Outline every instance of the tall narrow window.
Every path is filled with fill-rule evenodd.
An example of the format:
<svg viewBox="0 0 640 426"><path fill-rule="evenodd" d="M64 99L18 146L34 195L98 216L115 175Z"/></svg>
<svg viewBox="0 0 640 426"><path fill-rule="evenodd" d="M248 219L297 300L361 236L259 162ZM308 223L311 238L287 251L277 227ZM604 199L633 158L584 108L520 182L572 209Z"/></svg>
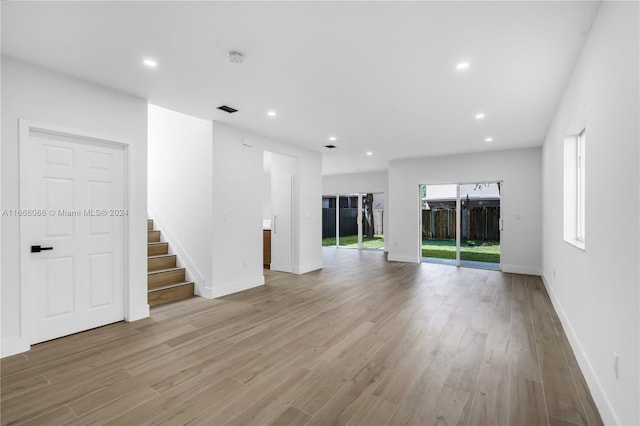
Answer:
<svg viewBox="0 0 640 426"><path fill-rule="evenodd" d="M577 196L576 205L577 209L576 216L576 240L584 244L585 240L585 131L583 130L578 136L576 142L576 149L577 153L576 158L576 164L577 170L576 175L577 183L576 188Z"/></svg>
<svg viewBox="0 0 640 426"><path fill-rule="evenodd" d="M586 169L586 137L584 129L580 133L566 137L564 144L564 153L563 206L563 236L565 241L581 249L585 249L585 217Z"/></svg>

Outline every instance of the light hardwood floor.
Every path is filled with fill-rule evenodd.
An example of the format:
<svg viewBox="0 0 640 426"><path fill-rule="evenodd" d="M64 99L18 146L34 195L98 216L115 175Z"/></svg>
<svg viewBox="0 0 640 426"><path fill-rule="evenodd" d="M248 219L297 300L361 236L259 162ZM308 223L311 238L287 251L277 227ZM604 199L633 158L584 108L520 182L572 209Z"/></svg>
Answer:
<svg viewBox="0 0 640 426"><path fill-rule="evenodd" d="M2 424L136 425L141 424L327 425L331 424L392 425L600 425L601 421L555 312L538 277L426 264L419 265L387 262L381 252L324 249L325 269L300 276L265 271L268 285L215 300L199 298L154 308L150 318L132 323L119 323L36 345L27 353L2 359Z"/></svg>

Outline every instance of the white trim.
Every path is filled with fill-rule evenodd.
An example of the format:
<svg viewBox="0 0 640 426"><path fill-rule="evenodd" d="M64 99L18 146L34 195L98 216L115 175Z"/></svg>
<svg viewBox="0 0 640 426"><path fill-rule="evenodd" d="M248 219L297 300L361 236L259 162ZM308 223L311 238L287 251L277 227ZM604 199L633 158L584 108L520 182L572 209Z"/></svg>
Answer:
<svg viewBox="0 0 640 426"><path fill-rule="evenodd" d="M586 381L594 401L603 420L604 424L617 425L621 423L596 374L594 369L575 332L570 321L550 285L545 275L542 273L541 278L555 310L562 324L563 328L575 355L577 361Z"/></svg>
<svg viewBox="0 0 640 426"><path fill-rule="evenodd" d="M31 347L28 341L23 337L10 337L12 338L3 339L1 343L0 357L4 358L5 357L29 351Z"/></svg>
<svg viewBox="0 0 640 426"><path fill-rule="evenodd" d="M564 241L565 242L570 245L582 251L586 251L586 247L584 241L581 241L577 239L569 238L565 238Z"/></svg>
<svg viewBox="0 0 640 426"><path fill-rule="evenodd" d="M125 311L125 321L131 322L146 318L150 316L150 309L148 304L142 304L144 305L131 306L127 313Z"/></svg>
<svg viewBox="0 0 640 426"><path fill-rule="evenodd" d="M198 296L209 299L213 299L214 297L214 293L212 288L210 287L203 287L197 290L199 291L197 294Z"/></svg>
<svg viewBox="0 0 640 426"><path fill-rule="evenodd" d="M303 265L294 265L293 269L293 273L296 274L304 274L313 271L318 270L323 268L323 262L322 260L318 260L318 261Z"/></svg>
<svg viewBox="0 0 640 426"><path fill-rule="evenodd" d="M389 252L387 260L390 261L398 262L413 263L421 263L421 258L416 258L415 256L399 255L393 254Z"/></svg>
<svg viewBox="0 0 640 426"><path fill-rule="evenodd" d="M462 214L461 191L461 185L459 182L456 186L456 219L456 237L455 235L456 243L455 263L456 267L460 267L461 253L461 245L462 223ZM469 238L469 233L470 223L466 223L467 234L467 238ZM422 240L421 242L420 251L422 256ZM422 233L422 229L420 229L420 233Z"/></svg>
<svg viewBox="0 0 640 426"><path fill-rule="evenodd" d="M211 288L205 289L206 293L201 296L211 298L216 298L239 292L264 285L265 283L265 279L263 275L260 275L221 285L215 285Z"/></svg>
<svg viewBox="0 0 640 426"><path fill-rule="evenodd" d="M540 275L540 268L523 265L515 265L501 264L501 271L507 273L519 274L528 275L536 275L536 276Z"/></svg>
<svg viewBox="0 0 640 426"><path fill-rule="evenodd" d="M19 119L19 131L18 135L19 147L19 172L20 204L21 208L26 196L26 188L22 184L25 180L24 160L26 153L26 144L29 139L30 132L34 130L42 133L73 138L78 138L79 143L91 142L118 147L124 151L124 177L125 209L129 209L130 213L125 221L123 234L124 273L123 304L124 320L132 321L149 316L149 306L145 303L136 307L131 300L132 282L131 254L133 250L130 230L132 229L131 198L133 190L131 183L131 177L135 171L131 162L133 142L101 134L27 120ZM18 339L24 342L31 342L31 334L29 330L30 319L28 314L30 310L27 297L29 294L25 278L27 275L25 258L26 252L20 247L20 302L21 306L20 319L20 335ZM22 230L24 221L20 221L20 243L22 243ZM28 344L15 344L16 347L29 349Z"/></svg>

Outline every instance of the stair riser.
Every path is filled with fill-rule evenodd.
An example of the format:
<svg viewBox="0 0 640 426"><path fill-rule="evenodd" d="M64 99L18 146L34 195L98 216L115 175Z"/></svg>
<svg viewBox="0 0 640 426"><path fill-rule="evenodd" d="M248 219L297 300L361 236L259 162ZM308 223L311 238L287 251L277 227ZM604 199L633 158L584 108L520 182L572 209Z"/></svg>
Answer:
<svg viewBox="0 0 640 426"><path fill-rule="evenodd" d="M160 242L160 231L154 230L156 231L148 231L148 242Z"/></svg>
<svg viewBox="0 0 640 426"><path fill-rule="evenodd" d="M152 289L185 281L185 269L180 269L180 270L164 272L156 273L148 275L148 289Z"/></svg>
<svg viewBox="0 0 640 426"><path fill-rule="evenodd" d="M194 296L194 284L188 284L186 285L172 288L149 293L148 294L148 303L150 306L182 300L190 298Z"/></svg>
<svg viewBox="0 0 640 426"><path fill-rule="evenodd" d="M164 269L175 268L176 266L176 255L171 255L173 256L168 256L160 258L152 258L148 259L148 271L155 271Z"/></svg>
<svg viewBox="0 0 640 426"><path fill-rule="evenodd" d="M168 243L162 243L164 244L159 244L149 245L148 248L148 256L154 256L159 255L168 254Z"/></svg>
<svg viewBox="0 0 640 426"><path fill-rule="evenodd" d="M153 220L148 218L147 223L148 230L153 230Z"/></svg>

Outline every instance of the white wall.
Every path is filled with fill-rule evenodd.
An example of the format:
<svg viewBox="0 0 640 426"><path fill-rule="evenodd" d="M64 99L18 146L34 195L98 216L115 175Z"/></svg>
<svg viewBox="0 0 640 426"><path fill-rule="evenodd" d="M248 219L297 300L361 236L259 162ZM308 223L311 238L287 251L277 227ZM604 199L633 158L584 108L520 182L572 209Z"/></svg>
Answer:
<svg viewBox="0 0 640 426"><path fill-rule="evenodd" d="M379 171L375 172L368 172L348 174L327 175L323 177L323 195L351 194L354 193L377 193L382 192L386 194L388 190L388 175L387 171Z"/></svg>
<svg viewBox="0 0 640 426"><path fill-rule="evenodd" d="M606 424L640 425L640 390L639 371L640 353L639 280L638 269L640 253L639 246L639 153L639 10L637 2L603 2L557 111L543 146L543 277L597 405ZM586 133L586 250L581 250L563 241L562 201L563 197L563 139L570 126L581 121L585 124ZM613 350L620 355L620 378L616 381L613 371Z"/></svg>
<svg viewBox="0 0 640 426"><path fill-rule="evenodd" d="M212 254L212 228L211 219L213 214L212 191L212 126L210 122L149 104L148 183L148 208L150 216L155 220L164 240L169 242L172 253L177 254L180 265L187 267L188 279L195 281L196 293L200 294L203 288L210 287L212 280L211 260Z"/></svg>
<svg viewBox="0 0 640 426"><path fill-rule="evenodd" d="M321 243L321 159L320 154L268 139L250 132L214 121L213 126L213 255L212 266L213 284L211 292L212 298L261 285L264 281L262 266L262 235L264 171L263 155L264 151L297 157L298 168L294 181L294 272L301 273L322 268ZM244 146L243 141L251 146Z"/></svg>
<svg viewBox="0 0 640 426"><path fill-rule="evenodd" d="M130 290L126 297L125 309L127 320L134 320L148 316L146 285L146 227L147 197L146 179L147 133L147 101L23 62L6 56L2 56L1 72L2 96L2 188L1 200L3 209L19 209L19 171L18 120L22 119L104 135L120 140L128 140L132 144L129 150L131 167L129 201L129 274ZM1 278L2 314L2 356L27 350L29 342L28 336L23 335L20 308L21 301L19 267L19 222L17 217L2 217L2 274Z"/></svg>
<svg viewBox="0 0 640 426"><path fill-rule="evenodd" d="M389 250L389 260L419 262L420 256L420 233L419 184L440 184L503 181L501 196L501 215L504 221L504 229L501 235L501 260L503 271L510 272L532 274L539 274L541 267L541 148L526 149L392 161L389 168L389 191L387 208L389 219L389 230L386 239Z"/></svg>

